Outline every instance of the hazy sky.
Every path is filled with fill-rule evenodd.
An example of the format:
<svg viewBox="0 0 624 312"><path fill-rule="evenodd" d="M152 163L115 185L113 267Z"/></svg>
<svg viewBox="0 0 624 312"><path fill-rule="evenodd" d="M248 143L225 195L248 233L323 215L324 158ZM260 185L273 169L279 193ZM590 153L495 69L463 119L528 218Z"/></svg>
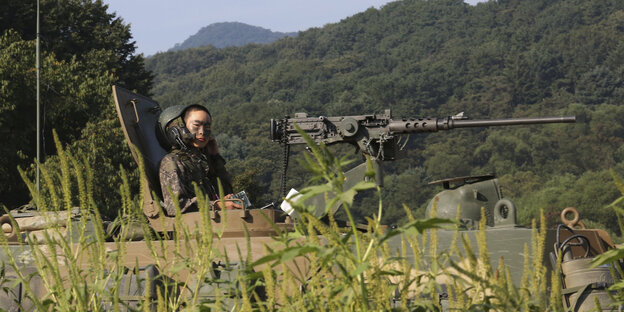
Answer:
<svg viewBox="0 0 624 312"><path fill-rule="evenodd" d="M143 53L147 56L167 50L176 44L182 42L205 26L219 22L240 22L269 29L273 31L290 32L305 30L312 27L321 27L326 24L338 22L342 19L363 11L371 7L377 8L391 1L385 0L266 0L182 0L178 1L166 0L103 0L109 7L109 12L115 12L131 25L131 31L137 43L138 53ZM465 2L473 4L481 0L468 0Z"/></svg>

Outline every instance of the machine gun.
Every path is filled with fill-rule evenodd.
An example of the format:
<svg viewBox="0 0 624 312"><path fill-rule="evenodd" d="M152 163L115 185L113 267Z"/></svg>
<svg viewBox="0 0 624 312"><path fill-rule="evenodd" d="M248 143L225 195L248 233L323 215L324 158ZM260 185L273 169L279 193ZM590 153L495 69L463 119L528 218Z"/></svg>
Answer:
<svg viewBox="0 0 624 312"><path fill-rule="evenodd" d="M415 133L434 132L459 128L467 128L554 123L572 123L576 121L576 116L566 116L531 118L517 118L482 120L470 120L462 113L452 116L440 118L408 118L392 119L391 110L387 109L383 114L375 114L354 116L320 117L309 117L304 113L297 113L294 118L286 117L282 119L271 119L271 131L270 136L272 141L279 142L285 146L285 157L282 178L282 193L285 193L285 173L288 162L288 146L298 144L305 144L303 137L295 128L295 123L317 143L331 144L340 143L349 143L354 145L365 154L370 156L373 161L378 178L376 179L377 183L383 182L378 161L397 160L399 150L403 148L407 140L401 140L402 135ZM360 176L366 168L364 163L362 168L357 167L346 173L345 176Z"/></svg>
<svg viewBox="0 0 624 312"><path fill-rule="evenodd" d="M357 146L365 154L369 155L374 159L383 160L396 160L397 152L400 148L400 136L406 134L429 132L436 132L442 130L450 130L456 128L465 128L552 123L572 123L576 121L576 116L529 118L517 118L482 120L470 120L462 113L452 116L440 118L409 118L393 119L389 109L383 114L376 114L353 116L324 117L309 117L304 113L297 113L294 118L271 119L271 140L287 145L306 144L302 136L295 130L295 123L309 136L315 141L327 144L342 143L350 143Z"/></svg>

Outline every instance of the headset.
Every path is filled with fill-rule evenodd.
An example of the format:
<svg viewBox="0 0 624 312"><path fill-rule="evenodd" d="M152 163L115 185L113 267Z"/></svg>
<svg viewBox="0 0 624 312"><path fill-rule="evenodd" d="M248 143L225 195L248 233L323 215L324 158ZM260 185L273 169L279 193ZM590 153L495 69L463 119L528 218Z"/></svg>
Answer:
<svg viewBox="0 0 624 312"><path fill-rule="evenodd" d="M184 150L188 149L189 144L195 139L195 134L193 134L184 126L173 125L168 127L166 131L166 135L167 139L171 145L180 149Z"/></svg>

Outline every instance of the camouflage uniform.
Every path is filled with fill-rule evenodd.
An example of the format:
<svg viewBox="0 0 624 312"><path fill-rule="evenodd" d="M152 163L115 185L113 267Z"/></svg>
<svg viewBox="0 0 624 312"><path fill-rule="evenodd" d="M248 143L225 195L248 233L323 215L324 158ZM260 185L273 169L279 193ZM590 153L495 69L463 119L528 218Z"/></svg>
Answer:
<svg viewBox="0 0 624 312"><path fill-rule="evenodd" d="M166 155L161 161L159 173L161 188L163 195L164 205L167 215L174 216L176 212L175 205L169 189L173 194L177 194L180 205L181 212L197 210L197 199L193 183L195 182L204 195L208 196L209 200L216 200L218 197L218 186L217 179L220 180L225 194L232 194L231 178L225 168L225 160L219 155L209 155L197 148L190 148L184 151L177 149Z"/></svg>

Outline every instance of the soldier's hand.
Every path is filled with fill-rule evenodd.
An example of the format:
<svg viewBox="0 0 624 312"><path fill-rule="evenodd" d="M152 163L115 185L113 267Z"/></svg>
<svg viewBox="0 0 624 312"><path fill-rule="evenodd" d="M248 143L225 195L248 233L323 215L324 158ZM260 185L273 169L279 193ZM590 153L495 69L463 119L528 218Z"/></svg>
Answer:
<svg viewBox="0 0 624 312"><path fill-rule="evenodd" d="M225 201L225 209L227 210L240 209L244 208L238 202L234 201ZM218 208L223 210L221 206L221 201L218 201L215 203ZM228 199L232 198L233 194L229 194L225 196L224 199Z"/></svg>
<svg viewBox="0 0 624 312"><path fill-rule="evenodd" d="M218 147L216 139L212 136L210 136L208 140L207 147L207 151L210 155L214 155L218 154Z"/></svg>

